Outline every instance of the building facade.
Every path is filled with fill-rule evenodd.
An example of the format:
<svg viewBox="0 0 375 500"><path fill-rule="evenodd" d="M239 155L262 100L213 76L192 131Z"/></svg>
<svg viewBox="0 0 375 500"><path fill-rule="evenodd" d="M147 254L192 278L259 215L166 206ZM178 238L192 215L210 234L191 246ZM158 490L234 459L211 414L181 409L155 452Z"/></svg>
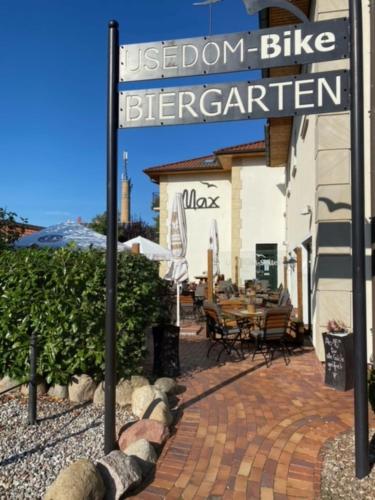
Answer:
<svg viewBox="0 0 375 500"><path fill-rule="evenodd" d="M351 211L350 112L346 112L290 118L273 118L268 120L265 144L256 143L221 149L208 157L149 169L145 172L160 185L160 227L161 244L167 245L168 216L174 192L188 191L188 199L194 189L199 200L215 193L219 206L203 209L187 207L188 224L191 228L188 256L193 278L206 269L205 258L208 242L210 220L215 217L219 223L220 253L223 273L241 285L246 279L259 278L266 272L274 274L277 267L276 282L282 281L290 291L292 302L311 331L318 358L324 360L322 336L330 319L344 322L349 330L353 329L352 305ZM375 36L374 32L375 2L362 1L363 10L365 150L365 208L367 300L367 338L369 360L374 350L374 338L373 334L375 289L374 269L375 161L371 146L375 139L374 115L375 73L374 56ZM349 17L348 0L292 0L313 21ZM265 78L349 68L348 59L310 65L273 68L263 72ZM260 23L262 28L293 24L299 22L290 12L275 7L262 12Z"/></svg>
<svg viewBox="0 0 375 500"><path fill-rule="evenodd" d="M145 171L150 178L160 186L160 244L168 246L168 229L173 200L175 193L182 193L186 212L188 239L187 258L189 266L189 278L193 280L207 272L207 253L212 220L216 219L218 225L220 273L242 285L246 279L253 279L262 274L263 280L272 279L272 286L276 287L283 278L284 198L285 168L270 169L266 166L265 143L261 142L243 144L219 150L208 156L150 168ZM262 224L259 224L259 213L262 213ZM166 271L165 266L161 270L162 275Z"/></svg>

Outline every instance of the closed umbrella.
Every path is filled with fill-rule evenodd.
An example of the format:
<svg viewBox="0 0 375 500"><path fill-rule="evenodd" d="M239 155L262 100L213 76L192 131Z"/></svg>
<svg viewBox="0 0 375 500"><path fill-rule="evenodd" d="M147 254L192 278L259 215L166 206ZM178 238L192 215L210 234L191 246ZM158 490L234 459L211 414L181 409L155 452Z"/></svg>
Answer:
<svg viewBox="0 0 375 500"><path fill-rule="evenodd" d="M141 236L138 236L127 241L123 244L130 250L133 244L139 244L140 253L144 255L151 260L160 261L167 261L172 259L171 251L158 244Z"/></svg>
<svg viewBox="0 0 375 500"><path fill-rule="evenodd" d="M188 279L188 264L186 259L187 241L187 229L185 211L183 204L182 193L176 193L173 201L171 217L169 229L169 247L172 257L165 279L175 282L177 286L177 326L180 326L180 283Z"/></svg>
<svg viewBox="0 0 375 500"><path fill-rule="evenodd" d="M213 276L217 276L220 274L219 253L219 244L218 231L218 227L216 219L213 219L211 223L210 230L209 247L212 251L213 257Z"/></svg>

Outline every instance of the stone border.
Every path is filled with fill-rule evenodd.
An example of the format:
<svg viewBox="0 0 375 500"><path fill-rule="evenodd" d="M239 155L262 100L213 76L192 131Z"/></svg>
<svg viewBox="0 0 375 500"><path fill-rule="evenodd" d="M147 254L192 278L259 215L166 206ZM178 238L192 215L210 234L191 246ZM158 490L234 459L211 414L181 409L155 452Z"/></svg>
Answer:
<svg viewBox="0 0 375 500"><path fill-rule="evenodd" d="M86 500L119 499L127 492L140 488L149 478L155 468L159 453L170 435L169 428L174 420L169 408L168 396L174 396L178 390L178 384L171 378L160 378L156 380L154 385L150 385L148 380L143 377L134 376L130 380L121 380L116 387L116 393L125 400L131 396L132 413L139 419L128 423L120 430L117 443L119 449L113 451L94 463L87 459L80 459L61 471L45 493L44 500L77 500ZM102 382L91 394L95 404L101 404L104 399L104 390ZM84 389L82 393L84 397L88 397L87 386L89 376L79 376L76 381L77 385L76 390L81 384Z"/></svg>

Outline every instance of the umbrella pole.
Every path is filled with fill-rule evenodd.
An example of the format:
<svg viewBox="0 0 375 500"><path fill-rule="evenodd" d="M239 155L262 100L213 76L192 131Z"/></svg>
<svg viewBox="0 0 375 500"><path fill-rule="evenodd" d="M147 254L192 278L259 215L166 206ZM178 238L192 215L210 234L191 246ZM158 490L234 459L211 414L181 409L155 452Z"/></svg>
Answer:
<svg viewBox="0 0 375 500"><path fill-rule="evenodd" d="M180 285L177 281L177 303L176 320L176 326L180 327Z"/></svg>

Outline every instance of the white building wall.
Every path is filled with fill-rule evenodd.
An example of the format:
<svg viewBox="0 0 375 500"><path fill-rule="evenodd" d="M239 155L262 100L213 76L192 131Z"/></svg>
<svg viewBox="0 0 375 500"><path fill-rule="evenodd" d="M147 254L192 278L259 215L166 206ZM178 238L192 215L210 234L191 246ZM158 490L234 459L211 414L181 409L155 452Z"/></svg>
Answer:
<svg viewBox="0 0 375 500"><path fill-rule="evenodd" d="M173 201L175 193L182 193L185 189L190 194L193 189L196 193L196 199L205 198L209 206L211 202L210 198L217 198L216 203L219 208L207 208L185 209L188 233L187 256L189 268L189 280L193 282L195 277L207 271L207 251L209 247L209 238L211 222L215 217L218 223L220 271L227 277L231 277L231 189L230 172L215 174L187 174L163 176L163 180L167 187L167 213L165 230L168 238L168 225L170 220ZM212 185L208 187L204 182Z"/></svg>
<svg viewBox="0 0 375 500"><path fill-rule="evenodd" d="M255 160L249 160L243 159L240 164L236 164L233 168L240 168L241 187L240 237L241 241L240 258L240 284L249 279L256 279L256 244L277 244L278 252L278 283L283 281L283 258L285 250L283 243L285 232L285 168L270 168L265 165L264 158Z"/></svg>

